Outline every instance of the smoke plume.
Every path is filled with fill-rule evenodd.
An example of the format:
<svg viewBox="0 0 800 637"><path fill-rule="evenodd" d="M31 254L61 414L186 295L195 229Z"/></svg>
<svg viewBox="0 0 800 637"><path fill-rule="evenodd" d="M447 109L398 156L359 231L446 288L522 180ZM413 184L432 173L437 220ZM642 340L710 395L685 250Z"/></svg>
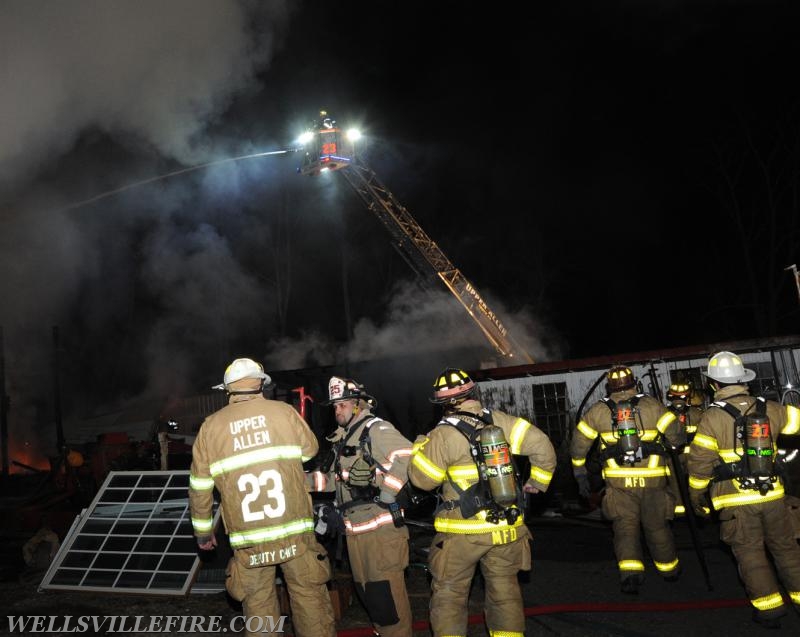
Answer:
<svg viewBox="0 0 800 637"><path fill-rule="evenodd" d="M69 152L81 134L93 127L114 137L152 146L163 156L192 164L207 154L205 127L226 108L235 94L252 86L254 74L268 62L278 32L284 27L286 12L283 2L247 3L225 0L174 0L166 3L149 0L114 2L95 0L56 3L39 0L11 0L0 7L0 46L3 61L0 76L4 96L0 106L0 200L30 183L42 168ZM253 9L269 16L269 30L253 31Z"/></svg>
<svg viewBox="0 0 800 637"><path fill-rule="evenodd" d="M197 357L185 354L215 340L223 330L236 331L259 293L259 285L244 270L219 226L212 203L197 220L186 217L197 210L197 183L190 180L135 192L135 197L107 199L89 208L70 210L70 202L125 183L165 172L165 167L197 164L229 153L233 144L210 133L235 100L262 89L257 74L267 68L288 24L289 10L285 1L214 0L45 2L40 0L10 0L0 5L0 86L0 268L3 272L0 323L4 329L7 392L12 396L12 437L37 438L35 423L47 425L52 418L52 326L61 325L65 408L83 413L109 397L141 392L178 390L175 379L186 379ZM140 366L147 383L130 384L133 366ZM248 149L249 140L239 140L234 150Z"/></svg>

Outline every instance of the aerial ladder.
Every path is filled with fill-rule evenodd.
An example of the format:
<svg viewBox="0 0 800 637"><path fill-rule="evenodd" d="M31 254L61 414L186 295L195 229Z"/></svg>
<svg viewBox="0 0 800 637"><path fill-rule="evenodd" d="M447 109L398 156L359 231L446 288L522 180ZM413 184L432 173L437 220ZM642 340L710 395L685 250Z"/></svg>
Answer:
<svg viewBox="0 0 800 637"><path fill-rule="evenodd" d="M534 362L531 356L515 342L497 315L488 305L474 286L449 259L363 160L355 155L355 142L358 135L353 131L343 132L326 113L322 110L319 123L301 137L305 153L298 171L305 175L317 175L325 171L339 171L368 208L381 222L390 234L393 246L420 279L428 281L432 272L457 299L477 325L498 354L519 364L529 364Z"/></svg>

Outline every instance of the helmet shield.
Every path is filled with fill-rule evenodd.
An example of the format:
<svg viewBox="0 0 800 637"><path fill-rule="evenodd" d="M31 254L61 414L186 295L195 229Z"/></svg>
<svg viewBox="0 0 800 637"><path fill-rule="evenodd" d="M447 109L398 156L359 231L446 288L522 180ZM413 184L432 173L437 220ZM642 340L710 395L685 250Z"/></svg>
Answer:
<svg viewBox="0 0 800 637"><path fill-rule="evenodd" d="M473 394L476 388L474 381L470 378L468 374L462 370L454 368L447 368L434 380L433 389L433 395L429 400L435 404L448 404L465 398Z"/></svg>

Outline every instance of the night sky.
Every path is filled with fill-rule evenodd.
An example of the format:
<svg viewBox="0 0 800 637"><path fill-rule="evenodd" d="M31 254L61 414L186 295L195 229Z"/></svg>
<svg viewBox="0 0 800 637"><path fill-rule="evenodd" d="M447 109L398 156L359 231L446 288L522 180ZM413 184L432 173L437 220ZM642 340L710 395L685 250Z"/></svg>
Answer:
<svg viewBox="0 0 800 637"><path fill-rule="evenodd" d="M0 85L0 259L7 384L16 423L48 421L53 325L59 328L66 409L80 416L126 397L197 393L218 381L231 358L252 355L274 370L394 358L463 349L473 354L450 364L467 367L491 355L480 333L448 292L420 290L381 226L339 176L301 177L296 153L222 164L75 205L128 184L220 159L287 148L323 107L344 127L357 126L366 134L362 155L380 178L487 300L513 334L541 362L798 332L798 297L787 266L800 261L798 223L800 10L795 2L628 2L480 5L458 2L76 2L9 2L0 5Z"/></svg>

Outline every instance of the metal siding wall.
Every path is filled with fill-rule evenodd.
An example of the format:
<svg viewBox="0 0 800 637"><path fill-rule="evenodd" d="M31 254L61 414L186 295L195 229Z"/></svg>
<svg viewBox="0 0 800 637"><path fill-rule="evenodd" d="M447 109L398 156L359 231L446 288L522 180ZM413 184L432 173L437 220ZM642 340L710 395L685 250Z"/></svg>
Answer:
<svg viewBox="0 0 800 637"><path fill-rule="evenodd" d="M480 398L487 407L504 411L530 419L534 417L532 386L556 383L566 383L567 408L570 416L570 428L574 427L578 408L589 388L605 373L606 369L591 369L541 375L527 375L511 379L478 381ZM661 360L652 362L663 395L671 384L670 372L682 369L699 369L704 371L707 367L708 357L666 361ZM771 351L758 351L738 353L746 366L761 363L771 363ZM631 364L634 375L645 384L644 390L649 393L649 379L650 363ZM601 381L586 401L584 411L598 400L605 396L605 383ZM791 353L800 369L800 348L794 348Z"/></svg>
<svg viewBox="0 0 800 637"><path fill-rule="evenodd" d="M589 371L577 371L538 376L528 376L512 379L478 382L480 397L484 405L491 409L497 409L535 421L532 386L562 383L566 385L566 400L569 419L566 432L562 433L563 438L568 438L575 423L576 411L585 393L603 372L596 370ZM586 405L590 405L604 395L604 383L601 383Z"/></svg>
<svg viewBox="0 0 800 637"><path fill-rule="evenodd" d="M531 378L525 377L501 382L494 381L478 383L479 396L483 405L490 409L495 409L531 420L534 414Z"/></svg>

